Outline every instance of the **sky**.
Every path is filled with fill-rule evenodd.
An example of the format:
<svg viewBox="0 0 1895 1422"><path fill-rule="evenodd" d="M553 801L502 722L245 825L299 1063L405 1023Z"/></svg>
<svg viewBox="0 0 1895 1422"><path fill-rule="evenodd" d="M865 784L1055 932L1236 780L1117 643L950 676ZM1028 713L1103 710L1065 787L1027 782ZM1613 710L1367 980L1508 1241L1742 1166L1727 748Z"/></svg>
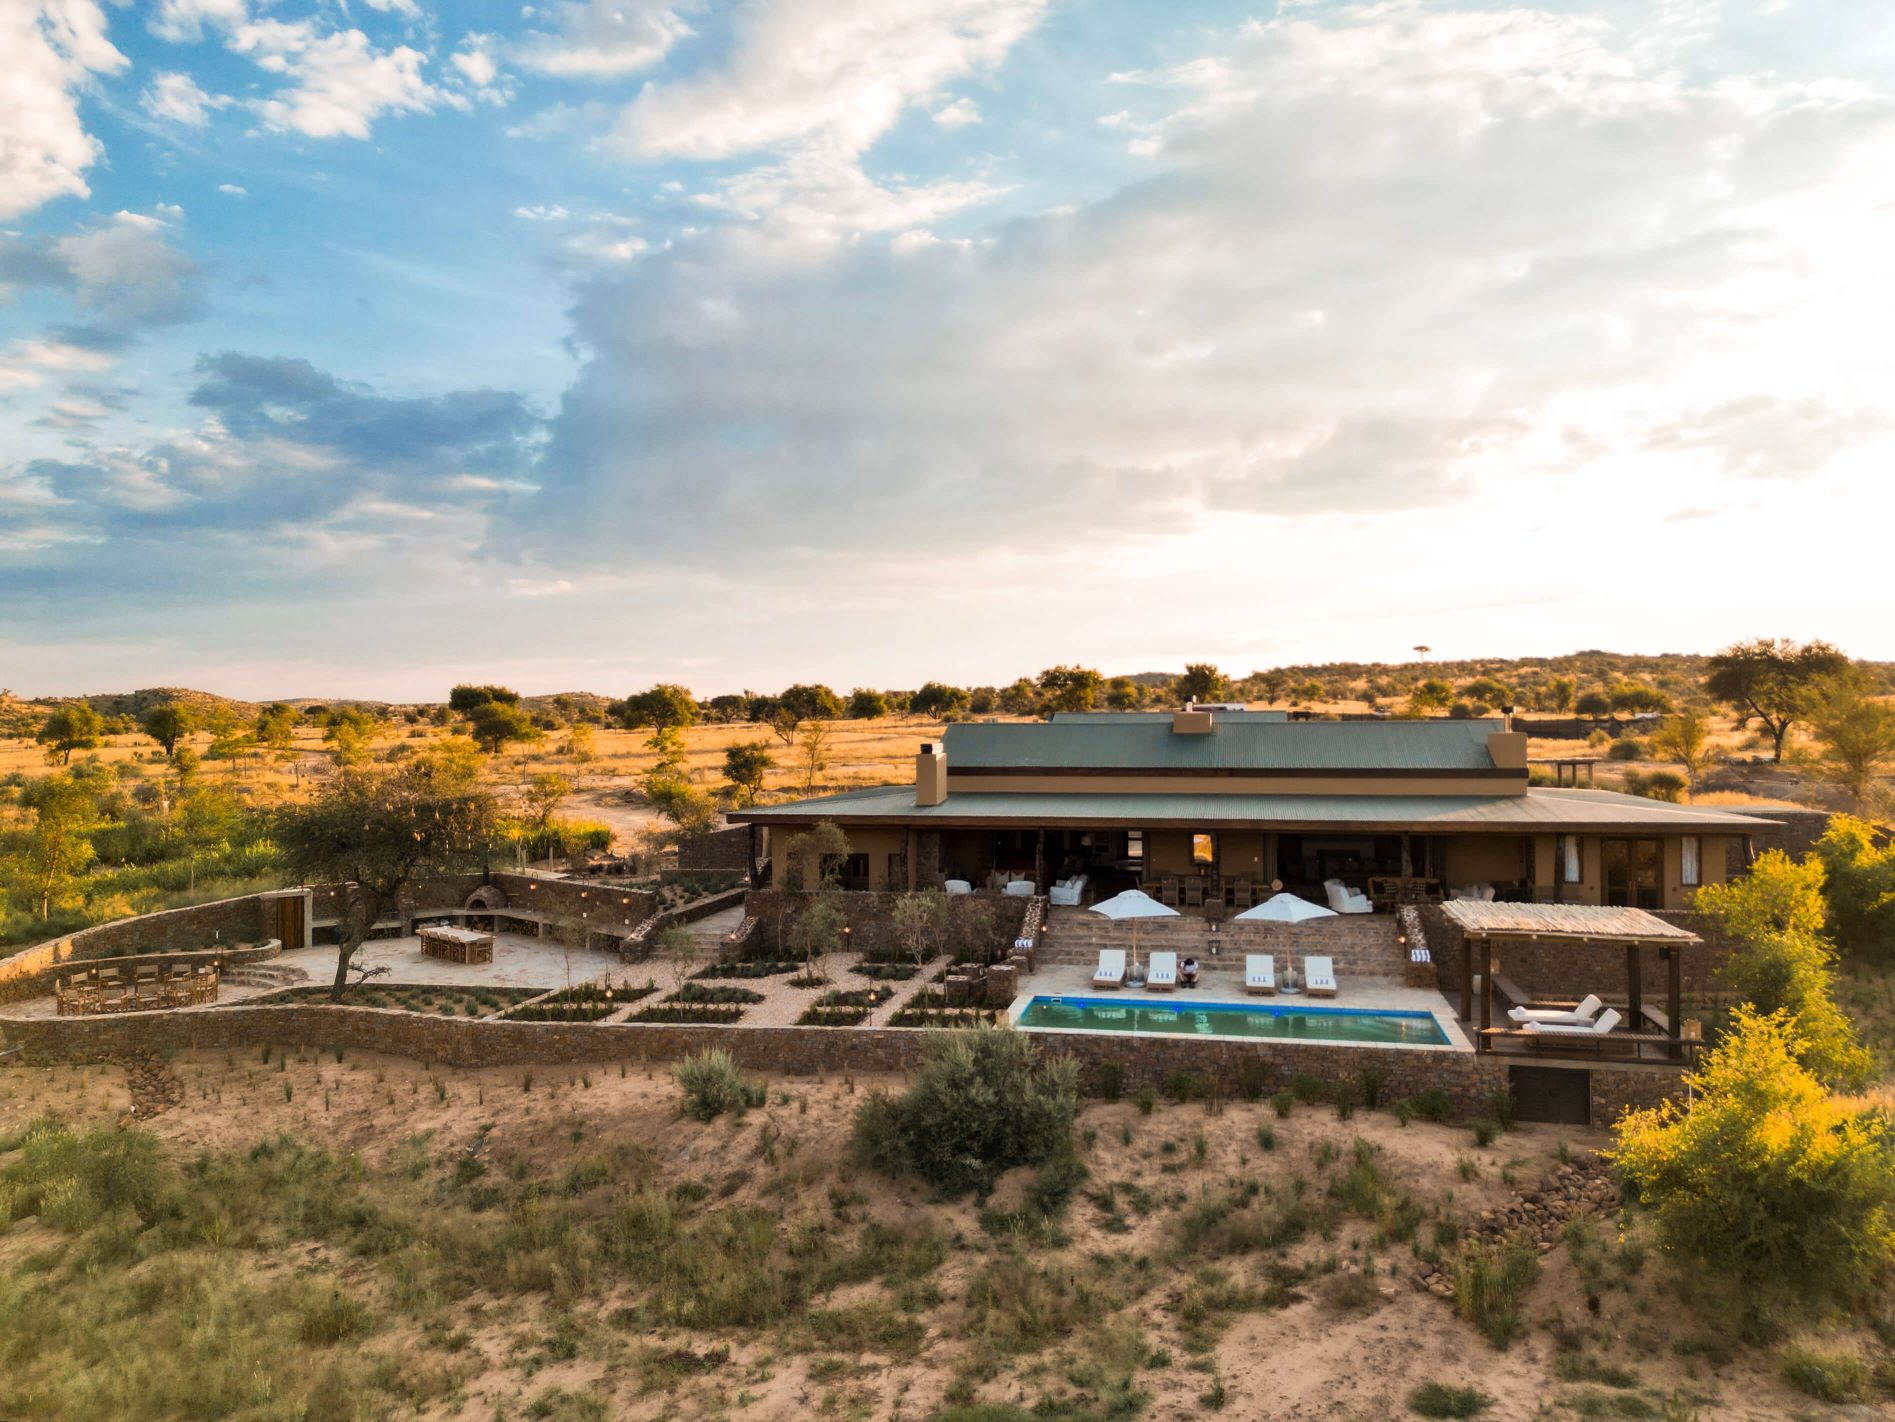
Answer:
<svg viewBox="0 0 1895 1422"><path fill-rule="evenodd" d="M1063 661L1122 671L1410 657L1711 649L1748 635L1826 636L1860 657L1895 658L1889 555L1895 498L1895 7L1852 0L1641 0L1596 4L1083 0L0 0L0 682L28 696L183 684L240 696L439 698L458 680L623 694L666 679L698 690L1005 681Z"/></svg>

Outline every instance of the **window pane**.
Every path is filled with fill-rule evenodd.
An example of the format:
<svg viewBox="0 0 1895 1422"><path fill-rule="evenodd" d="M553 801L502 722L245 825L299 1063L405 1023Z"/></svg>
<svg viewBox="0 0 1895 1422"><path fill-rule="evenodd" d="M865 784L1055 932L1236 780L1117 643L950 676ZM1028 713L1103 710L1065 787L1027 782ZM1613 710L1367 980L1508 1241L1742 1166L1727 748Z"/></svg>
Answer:
<svg viewBox="0 0 1895 1422"><path fill-rule="evenodd" d="M1192 861L1194 865L1211 865L1214 861L1214 837L1207 833L1192 835Z"/></svg>
<svg viewBox="0 0 1895 1422"><path fill-rule="evenodd" d="M1687 886L1697 886L1701 881L1700 858L1700 841L1698 836L1684 836L1681 841L1681 882Z"/></svg>

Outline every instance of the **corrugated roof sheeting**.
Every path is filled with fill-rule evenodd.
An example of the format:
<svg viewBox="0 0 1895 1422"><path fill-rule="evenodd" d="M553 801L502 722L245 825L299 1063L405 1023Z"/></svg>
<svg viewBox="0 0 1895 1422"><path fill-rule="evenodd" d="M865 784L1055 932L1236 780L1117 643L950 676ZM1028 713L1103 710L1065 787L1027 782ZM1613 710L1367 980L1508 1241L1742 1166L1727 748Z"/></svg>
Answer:
<svg viewBox="0 0 1895 1422"><path fill-rule="evenodd" d="M1433 770L1446 772L1493 769L1486 738L1501 728L1492 720L1397 721L1384 723L1222 721L1213 713L1213 731L1207 734L1174 734L1168 719L1084 719L1043 723L956 723L945 728L944 739L949 772L967 768L1009 768L1025 774L1044 768L1188 770Z"/></svg>
<svg viewBox="0 0 1895 1422"><path fill-rule="evenodd" d="M1205 828L1219 825L1348 827L1366 830L1407 827L1419 832L1493 829L1523 831L1634 829L1649 832L1746 834L1768 820L1721 810L1678 805L1612 792L1533 788L1523 795L1473 796L1288 794L1266 795L1107 793L953 793L940 806L916 807L912 787L903 785L853 791L830 797L739 812L737 820L874 820L951 824L958 821L1033 824L1082 821L1131 827L1167 824Z"/></svg>

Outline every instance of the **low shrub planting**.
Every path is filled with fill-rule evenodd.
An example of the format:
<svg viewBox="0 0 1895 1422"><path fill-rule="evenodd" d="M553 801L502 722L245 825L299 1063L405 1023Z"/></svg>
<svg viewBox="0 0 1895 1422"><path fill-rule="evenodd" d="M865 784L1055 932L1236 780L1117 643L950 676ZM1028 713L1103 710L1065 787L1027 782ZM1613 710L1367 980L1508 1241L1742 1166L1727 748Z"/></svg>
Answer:
<svg viewBox="0 0 1895 1422"><path fill-rule="evenodd" d="M1532 1244L1512 1239L1491 1244L1470 1240L1462 1243L1454 1266L1454 1293L1457 1310L1498 1348L1505 1349L1523 1328L1522 1300L1539 1272L1538 1256Z"/></svg>
<svg viewBox="0 0 1895 1422"><path fill-rule="evenodd" d="M693 1054L677 1064L673 1071L674 1078L683 1093L687 1112L698 1120L709 1121L729 1111L741 1115L744 1110L765 1104L768 1090L761 1084L745 1078L728 1052L712 1049Z"/></svg>
<svg viewBox="0 0 1895 1422"><path fill-rule="evenodd" d="M708 985L698 982L687 981L675 992L666 996L663 1001L667 1003L747 1004L764 1001L764 995L748 989L725 985Z"/></svg>
<svg viewBox="0 0 1895 1422"><path fill-rule="evenodd" d="M666 1003L662 1002L639 1010L626 1020L636 1022L725 1025L741 1021L745 1010L744 1006L695 1003Z"/></svg>
<svg viewBox="0 0 1895 1422"><path fill-rule="evenodd" d="M710 964L691 974L692 980L740 980L759 979L800 972L804 965L797 961L754 960Z"/></svg>
<svg viewBox="0 0 1895 1422"><path fill-rule="evenodd" d="M856 1111L855 1142L858 1157L868 1166L889 1174L913 1173L948 1197L989 1189L1000 1173L1019 1165L1039 1165L1057 1153L1070 1151L1077 1103L1077 1067L1069 1060L1044 1060L1029 1035L1002 1030L981 1028L937 1033L927 1038L922 1063L902 1096L873 1095Z"/></svg>
<svg viewBox="0 0 1895 1422"><path fill-rule="evenodd" d="M1852 1351L1823 1348L1811 1342L1799 1340L1784 1346L1780 1359L1781 1373L1786 1382L1807 1395L1827 1403L1842 1404L1860 1401L1867 1395L1871 1377L1870 1368L1860 1355Z"/></svg>
<svg viewBox="0 0 1895 1422"><path fill-rule="evenodd" d="M1430 1419L1465 1419L1477 1417L1491 1405L1492 1399L1473 1386L1459 1387L1432 1381L1415 1388L1408 1400L1409 1410L1418 1416Z"/></svg>

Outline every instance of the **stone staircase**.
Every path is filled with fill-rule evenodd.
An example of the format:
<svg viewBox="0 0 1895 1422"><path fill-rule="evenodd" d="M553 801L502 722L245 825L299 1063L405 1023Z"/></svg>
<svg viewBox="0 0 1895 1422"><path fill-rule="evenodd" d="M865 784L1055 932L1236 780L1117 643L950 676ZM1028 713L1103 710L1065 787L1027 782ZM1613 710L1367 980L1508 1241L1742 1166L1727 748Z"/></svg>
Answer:
<svg viewBox="0 0 1895 1422"><path fill-rule="evenodd" d="M304 969L290 965L262 962L230 966L222 974L220 980L221 985L276 989L298 986L309 982L309 976Z"/></svg>
<svg viewBox="0 0 1895 1422"><path fill-rule="evenodd" d="M1192 916L1139 921L1136 942L1142 960L1153 950L1197 957L1203 979L1211 981L1228 975L1240 984L1247 953L1273 953L1279 975L1308 954L1331 956L1339 981L1399 985L1411 980L1408 951L1401 941L1401 927L1391 914L1341 916L1298 925L1224 922L1214 933L1208 920ZM1038 957L1042 964L1095 966L1101 948L1131 949L1133 938L1131 923L1110 921L1081 908L1051 908Z"/></svg>

